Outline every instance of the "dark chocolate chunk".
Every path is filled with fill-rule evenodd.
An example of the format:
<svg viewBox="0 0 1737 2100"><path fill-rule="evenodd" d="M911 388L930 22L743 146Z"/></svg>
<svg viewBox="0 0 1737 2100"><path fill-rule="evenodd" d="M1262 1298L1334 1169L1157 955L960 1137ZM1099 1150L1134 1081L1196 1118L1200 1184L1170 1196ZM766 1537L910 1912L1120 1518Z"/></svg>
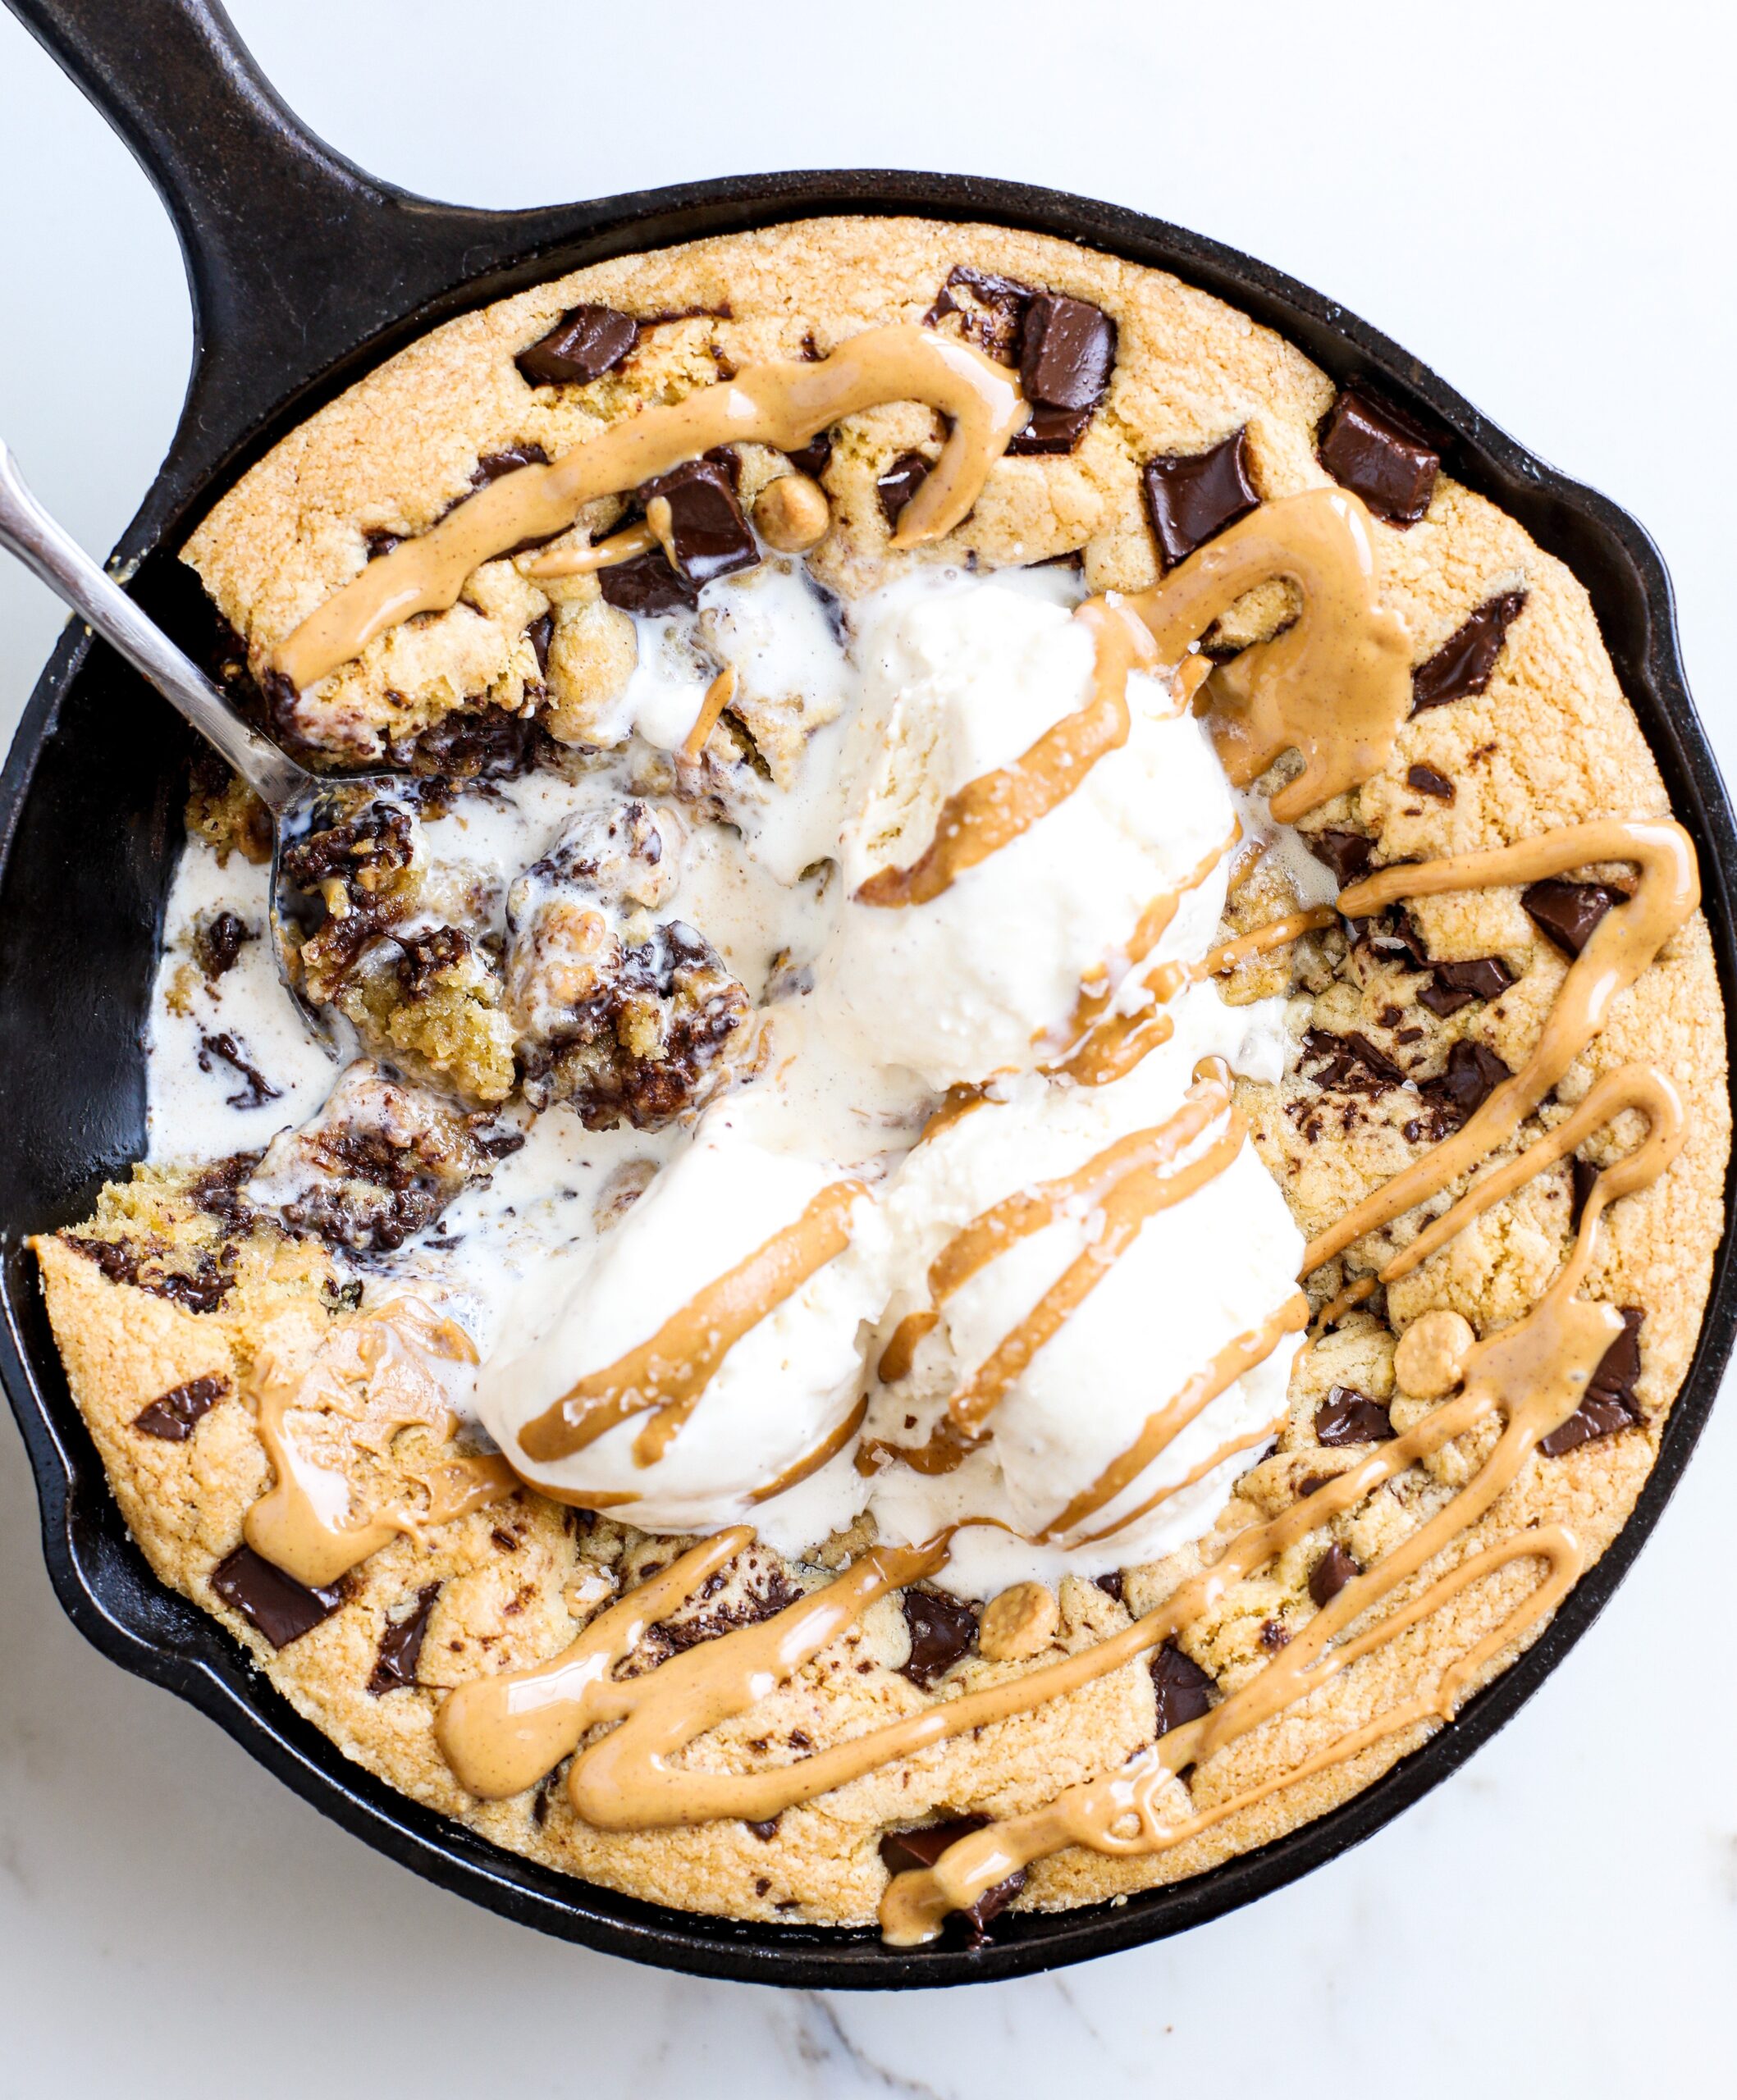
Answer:
<svg viewBox="0 0 1737 2100"><path fill-rule="evenodd" d="M1442 1073L1423 1083L1419 1092L1432 1107L1434 1134L1439 1138L1462 1126L1498 1086L1511 1076L1509 1066L1486 1043L1464 1038L1452 1044Z"/></svg>
<svg viewBox="0 0 1737 2100"><path fill-rule="evenodd" d="M1640 1308L1624 1308L1620 1309L1624 1328L1593 1372L1584 1402L1573 1415L1542 1440L1539 1448L1547 1456L1558 1457L1589 1440L1639 1424L1641 1418L1634 1392L1640 1370L1639 1331L1645 1315Z"/></svg>
<svg viewBox="0 0 1737 2100"><path fill-rule="evenodd" d="M921 324L933 327L944 317L956 313L962 317L962 334L995 361L1011 365L1019 363L1022 334L1026 311L1036 294L1034 287L967 266L954 266Z"/></svg>
<svg viewBox="0 0 1737 2100"><path fill-rule="evenodd" d="M775 1816L767 1820L749 1820L745 1826L754 1836L763 1842L770 1842L775 1838L779 1828L780 1818Z"/></svg>
<svg viewBox="0 0 1737 2100"><path fill-rule="evenodd" d="M1259 498L1249 476L1246 426L1209 450L1199 454L1160 455L1147 462L1142 470L1145 495L1163 568L1173 568L1199 546L1259 506ZM1345 833L1325 835L1360 838L1360 834ZM1362 841L1366 864L1371 842Z"/></svg>
<svg viewBox="0 0 1737 2100"><path fill-rule="evenodd" d="M610 605L629 613L652 617L682 608L692 608L697 604L698 589L673 568L659 547L628 560L606 567L597 573L601 596Z"/></svg>
<svg viewBox="0 0 1737 2100"><path fill-rule="evenodd" d="M976 1646L978 1622L977 1611L969 1604L939 1592L927 1591L912 1587L903 1591L903 1610L910 1637L910 1656L901 1669L912 1682L925 1689Z"/></svg>
<svg viewBox="0 0 1737 2100"><path fill-rule="evenodd" d="M134 1430L161 1440L179 1442L186 1440L207 1413L231 1390L231 1381L223 1375L204 1375L174 1387L149 1404L132 1422Z"/></svg>
<svg viewBox="0 0 1737 2100"><path fill-rule="evenodd" d="M834 449L834 440L830 431L822 431L804 447L789 452L785 454L797 471L816 481L821 478L830 460Z"/></svg>
<svg viewBox="0 0 1737 2100"><path fill-rule="evenodd" d="M1269 1652L1276 1652L1289 1644L1292 1634L1280 1619L1269 1618L1263 1622L1259 1636L1260 1646Z"/></svg>
<svg viewBox="0 0 1737 2100"><path fill-rule="evenodd" d="M1026 427L1010 441L1006 449L1008 456L1041 456L1067 454L1073 451L1095 412L1093 408L1067 409L1036 404Z"/></svg>
<svg viewBox="0 0 1737 2100"><path fill-rule="evenodd" d="M1319 448L1320 463L1338 482L1359 495L1374 515L1401 525L1417 521L1426 513L1440 464L1439 454L1403 413L1354 387L1342 391L1323 424Z"/></svg>
<svg viewBox="0 0 1737 2100"><path fill-rule="evenodd" d="M1624 892L1604 883L1549 879L1530 884L1522 893L1521 902L1528 915L1552 942L1570 957L1578 957L1598 924L1613 906L1628 901Z"/></svg>
<svg viewBox="0 0 1737 2100"><path fill-rule="evenodd" d="M1342 888L1349 887L1368 872L1373 855L1374 841L1363 833L1346 829L1328 829L1303 836L1310 852L1330 870Z"/></svg>
<svg viewBox="0 0 1737 2100"><path fill-rule="evenodd" d="M1027 304L1022 328L1020 369L1022 383L1029 400L1051 408L1076 410L1095 409L1106 391L1115 361L1117 326L1100 308L1067 295L1040 292Z"/></svg>
<svg viewBox="0 0 1737 2100"><path fill-rule="evenodd" d="M553 613L545 613L527 627L526 634L531 642L540 678L546 677L554 627Z"/></svg>
<svg viewBox="0 0 1737 2100"><path fill-rule="evenodd" d="M192 941L194 956L206 979L213 980L226 973L236 962L242 946L255 936L235 912L225 909L197 923Z"/></svg>
<svg viewBox="0 0 1737 2100"><path fill-rule="evenodd" d="M1362 1093L1373 1098L1405 1084L1406 1073L1359 1030L1342 1035L1312 1028L1304 1033L1301 1061L1319 1064L1321 1069L1308 1075L1319 1085L1328 1090Z"/></svg>
<svg viewBox="0 0 1737 2100"><path fill-rule="evenodd" d="M1476 999L1490 1000L1511 987L1515 980L1501 958L1490 956L1434 966L1433 983L1419 990L1418 1001L1440 1018L1448 1017Z"/></svg>
<svg viewBox="0 0 1737 2100"><path fill-rule="evenodd" d="M980 1815L969 1815L909 1830L886 1832L880 1840L880 1856L889 1874L931 1868L950 1846L985 1826L989 1819ZM985 1892L963 1915L976 1938L1022 1888L1027 1875L1022 1868Z"/></svg>
<svg viewBox="0 0 1737 2100"><path fill-rule="evenodd" d="M881 509L889 527L896 526L898 517L930 472L930 463L918 453L908 452L900 454L877 479L876 486Z"/></svg>
<svg viewBox="0 0 1737 2100"><path fill-rule="evenodd" d="M1509 626L1528 600L1525 591L1513 591L1488 602L1475 611L1460 628L1414 673L1412 714L1463 697L1483 692L1488 686Z"/></svg>
<svg viewBox="0 0 1737 2100"><path fill-rule="evenodd" d="M272 1084L249 1061L233 1035L225 1032L214 1034L201 1034L196 1063L202 1071L211 1072L217 1060L229 1065L245 1083L235 1093L226 1097L226 1105L240 1112L258 1107L267 1102L281 1098L281 1090Z"/></svg>
<svg viewBox="0 0 1737 2100"><path fill-rule="evenodd" d="M385 530L374 530L365 532L363 536L368 559L371 562L390 553L402 542L403 536Z"/></svg>
<svg viewBox="0 0 1737 2100"><path fill-rule="evenodd" d="M1160 1738L1186 1722L1199 1719L1211 1710L1217 1681L1172 1642L1166 1641L1153 1652L1150 1664L1156 1698L1156 1735Z"/></svg>
<svg viewBox="0 0 1737 2100"><path fill-rule="evenodd" d="M345 1594L342 1582L316 1589L303 1586L243 1543L216 1567L210 1577L211 1586L219 1597L255 1626L274 1647L281 1649L311 1631L341 1607Z"/></svg>
<svg viewBox="0 0 1737 2100"><path fill-rule="evenodd" d="M1095 1578L1095 1586L1119 1603L1124 1600L1124 1576L1122 1571L1113 1571Z"/></svg>
<svg viewBox="0 0 1737 2100"><path fill-rule="evenodd" d="M1453 781L1434 768L1424 764L1415 764L1409 768L1406 777L1408 785L1415 791L1444 802L1451 803L1456 800L1456 791Z"/></svg>
<svg viewBox="0 0 1737 2100"><path fill-rule="evenodd" d="M1588 1198L1601 1170L1591 1162L1576 1154L1570 1160L1571 1196L1570 1221L1572 1228L1578 1230Z"/></svg>
<svg viewBox="0 0 1737 2100"><path fill-rule="evenodd" d="M548 464L548 455L541 445L526 441L479 457L470 478L473 490L484 487L509 473L529 465Z"/></svg>
<svg viewBox="0 0 1737 2100"><path fill-rule="evenodd" d="M740 463L732 456L729 463L709 456L685 463L644 484L638 493L642 505L661 497L669 504L670 541L676 568L697 591L715 580L757 565L760 558L754 536L736 497L735 482Z"/></svg>
<svg viewBox="0 0 1737 2100"><path fill-rule="evenodd" d="M1316 1562L1309 1577L1309 1592L1317 1607L1325 1607L1362 1569L1344 1547L1335 1541Z"/></svg>
<svg viewBox="0 0 1737 2100"><path fill-rule="evenodd" d="M1365 946L1383 961L1415 971L1427 970L1433 966L1423 938L1403 907L1394 905L1374 917L1345 920L1353 946Z"/></svg>
<svg viewBox="0 0 1737 2100"><path fill-rule="evenodd" d="M365 1689L377 1698L395 1689L415 1686L418 1664L429 1620L442 1584L437 1582L420 1587L414 1609L402 1622L388 1623L383 1632L376 1661Z"/></svg>
<svg viewBox="0 0 1737 2100"><path fill-rule="evenodd" d="M533 386L589 383L618 365L635 346L640 325L624 313L605 306L582 304L564 313L551 331L516 357L516 365L527 382Z"/></svg>
<svg viewBox="0 0 1737 2100"><path fill-rule="evenodd" d="M213 1311L234 1285L232 1249L223 1249L215 1256L204 1249L175 1250L176 1258L191 1263L188 1269L169 1269L163 1265L171 1251L150 1242L142 1246L126 1238L107 1241L71 1233L62 1235L62 1244L93 1262L110 1281L126 1284L184 1305L196 1315Z"/></svg>
<svg viewBox="0 0 1737 2100"><path fill-rule="evenodd" d="M1387 1406L1352 1388L1335 1385L1315 1411L1314 1425L1318 1444L1335 1447L1392 1440L1395 1435Z"/></svg>

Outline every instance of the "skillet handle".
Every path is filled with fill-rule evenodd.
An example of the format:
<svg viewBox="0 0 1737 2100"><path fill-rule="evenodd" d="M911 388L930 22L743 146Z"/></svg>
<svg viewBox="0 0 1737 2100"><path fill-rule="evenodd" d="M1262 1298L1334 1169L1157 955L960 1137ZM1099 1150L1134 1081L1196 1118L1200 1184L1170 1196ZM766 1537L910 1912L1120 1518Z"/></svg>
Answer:
<svg viewBox="0 0 1737 2100"><path fill-rule="evenodd" d="M181 438L198 451L199 427L235 441L309 381L413 306L457 285L475 271L484 214L424 200L372 178L305 127L266 81L217 0L6 0L124 139L163 197L183 246L194 310L196 362Z"/></svg>

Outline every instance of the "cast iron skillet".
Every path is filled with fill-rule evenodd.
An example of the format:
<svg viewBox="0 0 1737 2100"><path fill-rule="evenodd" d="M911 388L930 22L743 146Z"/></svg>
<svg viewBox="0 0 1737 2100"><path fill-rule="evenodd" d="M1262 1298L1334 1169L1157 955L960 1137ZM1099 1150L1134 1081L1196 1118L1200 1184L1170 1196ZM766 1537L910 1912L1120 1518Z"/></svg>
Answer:
<svg viewBox="0 0 1737 2100"><path fill-rule="evenodd" d="M1447 1775L1519 1708L1591 1624L1657 1518L1709 1412L1737 1323L1731 1235L1721 1244L1708 1316L1652 1474L1625 1530L1524 1657L1429 1743L1339 1810L1261 1851L1121 1906L999 1921L992 1945L893 1952L873 1936L698 1919L592 1888L496 1850L368 1778L288 1707L212 1618L156 1582L129 1538L66 1387L22 1236L85 1215L98 1185L143 1150L142 1032L160 914L179 838L187 738L176 717L78 626L65 633L31 699L0 784L0 1370L35 1470L50 1577L68 1616L106 1655L194 1703L322 1812L432 1882L545 1932L673 1970L787 1985L880 1988L996 1979L1064 1965L1184 1930L1291 1881L1369 1835ZM1442 432L1449 470L1507 509L1588 585L1619 674L1698 850L1724 997L1737 1011L1733 814L1683 681L1668 578L1645 532L1620 509L1531 458L1415 360L1340 308L1275 271L1178 228L1104 204L1011 183L870 170L749 176L517 213L459 210L379 184L311 135L269 89L213 0L7 0L123 135L162 194L183 244L195 314L195 362L183 418L161 471L111 564L171 628L189 618L173 550L212 502L280 436L382 358L441 319L602 257L802 216L851 211L991 219L1067 237L1172 271L1282 331L1341 381L1365 373Z"/></svg>

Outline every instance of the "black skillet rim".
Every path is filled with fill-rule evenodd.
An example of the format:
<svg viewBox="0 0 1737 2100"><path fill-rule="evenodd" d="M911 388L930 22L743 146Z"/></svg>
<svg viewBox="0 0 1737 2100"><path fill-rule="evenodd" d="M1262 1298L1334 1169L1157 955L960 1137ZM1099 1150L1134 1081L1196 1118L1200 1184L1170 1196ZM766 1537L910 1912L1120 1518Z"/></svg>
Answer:
<svg viewBox="0 0 1737 2100"><path fill-rule="evenodd" d="M112 1660L190 1701L322 1813L427 1879L517 1921L602 1951L685 1973L797 1987L877 1989L994 1980L1058 1967L1185 1931L1293 1881L1373 1834L1460 1764L1526 1701L1594 1620L1656 1522L1704 1425L1737 1329L1737 1290L1727 1180L1727 1226L1694 1362L1667 1422L1655 1466L1623 1531L1525 1655L1467 1705L1460 1719L1341 1808L1258 1851L1117 1906L1000 1921L989 1945L894 1952L868 1933L751 1925L674 1912L537 1868L415 1805L353 1766L258 1676L217 1622L151 1578L120 1522L98 1459L71 1404L21 1255L9 1249L0 1368L38 1480L49 1576L67 1615ZM1219 244L1134 212L1025 185L897 171L820 171L687 184L574 208L566 238L533 238L508 262L434 298L358 346L322 384L295 389L262 424L235 434L220 464L190 477L182 436L117 559L135 564L319 400L438 320L587 260L712 233L844 211L990 221L1049 232L1164 269L1227 300L1296 342L1340 382L1366 374L1448 434L1448 469L1500 502L1584 577L1591 565L1595 607L1678 814L1697 838L1723 996L1737 1013L1737 832L1716 764L1684 682L1668 578L1648 536L1627 513L1538 460L1380 333L1282 273ZM0 783L0 874L27 797L37 756L89 646L69 630L31 698ZM539 235L554 213L519 215Z"/></svg>

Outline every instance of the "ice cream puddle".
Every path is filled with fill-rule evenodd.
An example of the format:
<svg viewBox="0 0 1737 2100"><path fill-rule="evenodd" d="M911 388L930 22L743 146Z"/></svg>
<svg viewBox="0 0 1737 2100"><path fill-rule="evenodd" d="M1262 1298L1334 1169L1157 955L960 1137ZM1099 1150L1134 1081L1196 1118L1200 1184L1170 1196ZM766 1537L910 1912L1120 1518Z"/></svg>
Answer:
<svg viewBox="0 0 1737 2100"><path fill-rule="evenodd" d="M1572 961L1538 1046L1462 1124L1305 1248L1282 1196L1249 1144L1233 1096L1237 1072L1276 1078L1285 1060L1278 1003L1232 1007L1214 980L1333 916L1319 890L1297 909L1216 945L1247 787L1286 752L1301 756L1257 821L1268 833L1357 785L1385 765L1411 701L1410 645L1380 599L1367 518L1338 488L1266 503L1219 534L1148 591L1074 603L1055 587L932 566L815 619L798 563L702 594L717 631L765 633L769 607L807 607L792 679L843 696L793 779L693 791L752 660L687 656L640 622L640 664L611 749L461 795L420 825L422 902L380 925L394 982L448 987L463 1020L518 1064L525 1105L418 1107L445 1051L429 1029L332 1100L389 1102L418 1164L410 1185L380 1193L353 1120L324 1098L331 1072L279 1031L254 970L189 982L185 943L218 909L256 923L263 878L189 853L171 902L151 1066L153 1157L230 1152L279 1138L245 1188L291 1224L322 1203L362 1291L324 1340L287 1334L259 1365L251 1395L274 1484L249 1515L254 1550L310 1586L329 1583L392 1536L419 1535L514 1481L697 1545L592 1621L563 1653L448 1697L436 1734L454 1773L474 1793L503 1798L539 1783L565 1757L575 1811L610 1830L773 1815L971 1729L1066 1696L1183 1636L1233 1582L1469 1431L1495 1438L1467 1484L1400 1545L1357 1573L1250 1679L1120 1769L990 1824L889 1886L882 1927L890 1941L923 1942L988 1890L1066 1846L1163 1851L1261 1797L1259 1790L1195 1811L1181 1778L1471 1586L1534 1562L1531 1591L1425 1696L1341 1738L1304 1774L1450 1717L1574 1581L1584 1548L1566 1527L1481 1547L1360 1632L1353 1628L1473 1526L1579 1405L1620 1316L1579 1295L1603 1211L1669 1166L1684 1118L1668 1083L1641 1066L1607 1075L1544 1136L1505 1160L1374 1271L1393 1281L1619 1115L1638 1113L1648 1134L1592 1183L1567 1261L1541 1303L1515 1324L1451 1354L1428 1417L1268 1522L1215 1536L1202 1571L1124 1631L793 1763L752 1774L697 1768L681 1754L799 1670L883 1597L920 1581L990 1598L1014 1583L1106 1574L1204 1539L1282 1420L1308 1317L1299 1282L1437 1196L1514 1139L1698 899L1693 849L1673 824L1607 818L1482 854L1384 870L1349 886L1338 911L1362 919L1406 897L1534 882L1611 861L1639 871ZM450 604L482 560L565 531L592 497L625 492L710 447L749 439L787 450L843 415L893 399L925 400L951 420L939 460L901 513L894 544L913 548L945 535L1027 412L1008 371L963 345L891 327L650 409L551 462L504 475L312 613L277 652L275 669L299 688L327 676L391 625ZM879 1541L776 1614L620 1679L616 1665L758 1535L789 1558L867 1513ZM1196 646L1232 603L1278 578L1296 588L1298 617L1216 669ZM221 1020L279 1095L222 1110L194 1045ZM592 547L555 546L531 573L574 574L668 541L669 508ZM390 1449L414 1505L366 1487Z"/></svg>

